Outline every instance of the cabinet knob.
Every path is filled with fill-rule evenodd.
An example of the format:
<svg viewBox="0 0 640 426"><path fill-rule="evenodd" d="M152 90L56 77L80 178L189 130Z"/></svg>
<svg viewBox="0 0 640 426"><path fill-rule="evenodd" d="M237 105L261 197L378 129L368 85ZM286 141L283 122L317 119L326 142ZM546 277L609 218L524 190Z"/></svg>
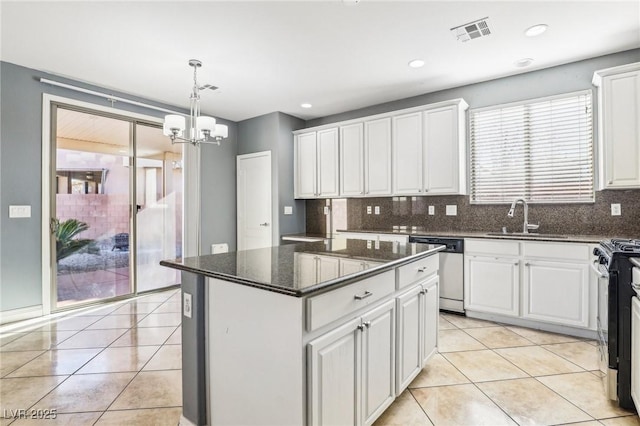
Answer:
<svg viewBox="0 0 640 426"><path fill-rule="evenodd" d="M428 192L428 189L424 189L424 192Z"/></svg>
<svg viewBox="0 0 640 426"><path fill-rule="evenodd" d="M613 184L613 182L611 179L609 182L608 180L608 184L611 184L609 185Z"/></svg>
<svg viewBox="0 0 640 426"><path fill-rule="evenodd" d="M418 192L422 192L422 190L420 189L418 189Z"/></svg>
<svg viewBox="0 0 640 426"><path fill-rule="evenodd" d="M370 328L371 325L371 321L366 321L363 323L366 328Z"/></svg>
<svg viewBox="0 0 640 426"><path fill-rule="evenodd" d="M363 331L364 331L365 326L363 324L359 324L357 327L358 330Z"/></svg>
<svg viewBox="0 0 640 426"><path fill-rule="evenodd" d="M519 266L519 262L515 262L514 265L515 266Z"/></svg>
<svg viewBox="0 0 640 426"><path fill-rule="evenodd" d="M530 264L531 263L527 262L526 261L525 266L529 267L527 266L530 266Z"/></svg>
<svg viewBox="0 0 640 426"><path fill-rule="evenodd" d="M360 194L364 194L364 191L360 191Z"/></svg>

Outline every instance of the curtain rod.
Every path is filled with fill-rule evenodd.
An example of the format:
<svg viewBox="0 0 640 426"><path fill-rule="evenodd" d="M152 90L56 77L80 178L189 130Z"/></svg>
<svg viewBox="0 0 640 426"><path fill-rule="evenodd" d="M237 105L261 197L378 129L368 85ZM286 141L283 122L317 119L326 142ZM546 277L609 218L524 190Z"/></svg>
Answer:
<svg viewBox="0 0 640 426"><path fill-rule="evenodd" d="M71 85L47 79L42 77L38 80L42 83L60 87L92 95L106 98L108 100L117 101L127 103L133 105L168 113L186 115L185 113L175 111L139 102L116 96Z"/></svg>

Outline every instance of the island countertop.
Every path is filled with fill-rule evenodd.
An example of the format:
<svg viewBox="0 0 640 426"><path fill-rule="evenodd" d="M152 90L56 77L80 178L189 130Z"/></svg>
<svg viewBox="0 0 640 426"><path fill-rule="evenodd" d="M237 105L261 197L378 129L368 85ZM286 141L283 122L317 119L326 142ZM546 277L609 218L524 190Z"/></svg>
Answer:
<svg viewBox="0 0 640 426"><path fill-rule="evenodd" d="M292 296L300 297L342 286L428 256L443 250L445 246L414 243L381 242L375 243L360 240L346 239L335 239L319 242L291 244L265 248L160 261L163 266ZM304 263L301 259L301 255L315 255L325 258L329 257L366 262L368 267L362 271L352 272L339 268L336 276L320 280L313 274L304 273Z"/></svg>

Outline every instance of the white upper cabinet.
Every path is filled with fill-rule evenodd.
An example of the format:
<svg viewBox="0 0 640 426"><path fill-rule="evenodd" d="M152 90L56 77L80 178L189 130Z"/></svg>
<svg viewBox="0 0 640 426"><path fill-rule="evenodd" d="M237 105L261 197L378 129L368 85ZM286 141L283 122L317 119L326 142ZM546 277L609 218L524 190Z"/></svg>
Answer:
<svg viewBox="0 0 640 426"><path fill-rule="evenodd" d="M364 195L364 166L363 162L364 158L363 154L364 150L363 125L362 122L340 127L340 194L347 197Z"/></svg>
<svg viewBox="0 0 640 426"><path fill-rule="evenodd" d="M338 134L337 127L316 132L297 134L295 141L294 193L296 198L308 198L335 197L339 195L338 148Z"/></svg>
<svg viewBox="0 0 640 426"><path fill-rule="evenodd" d="M636 63L598 71L594 75L593 84L598 87L598 139L599 159L598 172L600 189L611 189L640 188L640 63Z"/></svg>
<svg viewBox="0 0 640 426"><path fill-rule="evenodd" d="M423 182L423 167L422 114L418 112L393 117L393 191L395 195L417 194L422 192Z"/></svg>
<svg viewBox="0 0 640 426"><path fill-rule="evenodd" d="M350 197L368 197L443 194L452 195L467 194L466 163L466 130L465 116L468 106L462 98L358 119L316 128L316 131L304 131L296 132L295 198Z"/></svg>
<svg viewBox="0 0 640 426"><path fill-rule="evenodd" d="M425 161L424 174L424 190L430 194L466 194L466 156L464 108L459 105L452 105L423 112L424 124Z"/></svg>
<svg viewBox="0 0 640 426"><path fill-rule="evenodd" d="M364 169L365 195L370 196L383 196L392 194L392 182L391 169L392 165L391 118L384 118L365 122Z"/></svg>
<svg viewBox="0 0 640 426"><path fill-rule="evenodd" d="M339 156L338 137L338 128L318 131L318 186L317 195L321 197L337 197L339 194L339 177L338 160Z"/></svg>
<svg viewBox="0 0 640 426"><path fill-rule="evenodd" d="M468 106L463 100L444 103L447 105L428 108L421 112L406 114L394 117L393 142L394 195L466 194L466 175L465 112Z"/></svg>
<svg viewBox="0 0 640 426"><path fill-rule="evenodd" d="M346 197L369 196L383 196L392 194L391 181L391 118L380 119L351 124L340 127L340 195Z"/></svg>
<svg viewBox="0 0 640 426"><path fill-rule="evenodd" d="M316 132L301 134L297 135L295 143L295 174L294 190L296 198L313 198L317 196L317 157Z"/></svg>

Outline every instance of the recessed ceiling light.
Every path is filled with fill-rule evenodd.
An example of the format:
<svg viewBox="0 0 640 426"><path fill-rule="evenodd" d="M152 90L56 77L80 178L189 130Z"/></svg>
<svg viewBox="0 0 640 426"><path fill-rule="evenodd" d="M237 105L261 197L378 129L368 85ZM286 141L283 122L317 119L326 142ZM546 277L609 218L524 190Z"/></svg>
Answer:
<svg viewBox="0 0 640 426"><path fill-rule="evenodd" d="M425 65L425 61L420 59L414 59L408 63L409 66L413 68L420 68L424 66Z"/></svg>
<svg viewBox="0 0 640 426"><path fill-rule="evenodd" d="M303 108L311 108L312 106L312 104L308 103L302 103L300 106Z"/></svg>
<svg viewBox="0 0 640 426"><path fill-rule="evenodd" d="M534 37L540 35L545 32L548 28L548 25L544 24L538 24L528 28L525 32L525 35L529 37Z"/></svg>
<svg viewBox="0 0 640 426"><path fill-rule="evenodd" d="M520 59L514 62L514 65L517 67L525 67L530 65L533 61L533 59L531 58L522 58L524 59Z"/></svg>

